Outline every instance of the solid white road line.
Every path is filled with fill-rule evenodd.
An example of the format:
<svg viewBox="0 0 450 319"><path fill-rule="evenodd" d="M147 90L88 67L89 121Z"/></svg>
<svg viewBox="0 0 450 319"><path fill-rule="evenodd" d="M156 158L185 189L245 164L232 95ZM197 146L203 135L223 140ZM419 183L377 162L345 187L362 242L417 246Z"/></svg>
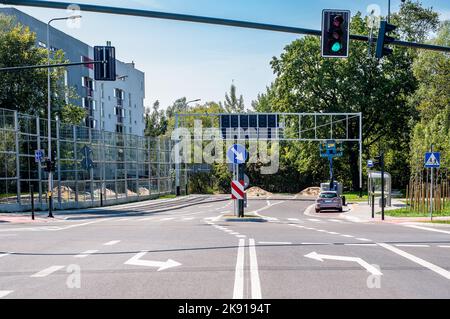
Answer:
<svg viewBox="0 0 450 319"><path fill-rule="evenodd" d="M333 245L330 243L313 243L303 242L305 243L301 243L301 245Z"/></svg>
<svg viewBox="0 0 450 319"><path fill-rule="evenodd" d="M340 235L343 237L350 238L354 238L354 236L350 235Z"/></svg>
<svg viewBox="0 0 450 319"><path fill-rule="evenodd" d="M441 245L437 247L441 248L450 248L450 246L446 245Z"/></svg>
<svg viewBox="0 0 450 319"><path fill-rule="evenodd" d="M437 229L426 227L419 226L413 225L403 225L406 227L429 231L442 233L449 234L450 234L450 231L440 230L442 229Z"/></svg>
<svg viewBox="0 0 450 319"><path fill-rule="evenodd" d="M255 299L262 299L261 288L259 274L257 258L256 254L255 241L254 239L249 239L249 250L250 262L251 282L251 286L252 298Z"/></svg>
<svg viewBox="0 0 450 319"><path fill-rule="evenodd" d="M394 246L399 247L413 247L422 248L426 248L430 247L429 245L425 245L409 244L397 244Z"/></svg>
<svg viewBox="0 0 450 319"><path fill-rule="evenodd" d="M267 242L261 241L259 242L258 243L258 244L267 245L292 245L292 242Z"/></svg>
<svg viewBox="0 0 450 319"><path fill-rule="evenodd" d="M13 292L14 291L0 291L0 298L1 298L5 297Z"/></svg>
<svg viewBox="0 0 450 319"><path fill-rule="evenodd" d="M96 253L97 252L99 251L97 250L89 250L87 251L86 251L78 255L74 256L76 258L85 258L92 254Z"/></svg>
<svg viewBox="0 0 450 319"><path fill-rule="evenodd" d="M111 241L104 244L102 245L107 246L112 246L117 244L122 241L118 240L115 240L117 241Z"/></svg>
<svg viewBox="0 0 450 319"><path fill-rule="evenodd" d="M245 248L245 239L240 239L239 241L239 245L236 265L235 272L235 281L234 286L233 299L243 299L244 289L244 270Z"/></svg>
<svg viewBox="0 0 450 319"><path fill-rule="evenodd" d="M339 233L335 232L329 232L329 234L336 235L341 235Z"/></svg>
<svg viewBox="0 0 450 319"><path fill-rule="evenodd" d="M56 265L45 269L31 276L33 278L42 278L47 276L51 274L64 268L66 266L62 266Z"/></svg>
<svg viewBox="0 0 450 319"><path fill-rule="evenodd" d="M418 264L444 277L449 280L450 280L450 272L440 267L422 259L415 256L397 248L391 245L383 243L378 243L379 246L391 251L397 254Z"/></svg>

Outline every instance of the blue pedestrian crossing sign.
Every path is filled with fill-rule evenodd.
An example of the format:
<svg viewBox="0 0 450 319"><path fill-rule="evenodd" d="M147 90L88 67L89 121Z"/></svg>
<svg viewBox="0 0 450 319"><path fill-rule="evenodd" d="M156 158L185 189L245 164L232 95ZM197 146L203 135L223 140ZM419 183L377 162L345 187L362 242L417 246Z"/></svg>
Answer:
<svg viewBox="0 0 450 319"><path fill-rule="evenodd" d="M248 157L248 153L244 146L237 144L236 144L231 147L230 148L227 153L227 157L229 161L229 163L240 164L244 164L246 161Z"/></svg>
<svg viewBox="0 0 450 319"><path fill-rule="evenodd" d="M442 155L438 152L429 152L431 153L426 153L425 158L425 168L440 168L440 155Z"/></svg>

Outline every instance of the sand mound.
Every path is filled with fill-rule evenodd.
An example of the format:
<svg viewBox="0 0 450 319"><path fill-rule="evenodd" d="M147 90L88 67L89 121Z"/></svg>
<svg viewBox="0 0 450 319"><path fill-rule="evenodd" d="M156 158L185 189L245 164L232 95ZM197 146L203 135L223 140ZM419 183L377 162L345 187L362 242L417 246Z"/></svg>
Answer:
<svg viewBox="0 0 450 319"><path fill-rule="evenodd" d="M273 195L273 194L259 187L250 187L246 192L248 197L249 196L268 196Z"/></svg>
<svg viewBox="0 0 450 319"><path fill-rule="evenodd" d="M150 195L150 191L146 188L142 187L141 186L138 190L139 195L142 196L146 196Z"/></svg>
<svg viewBox="0 0 450 319"><path fill-rule="evenodd" d="M321 191L320 187L309 187L299 193L298 195L303 196L317 196L319 195Z"/></svg>

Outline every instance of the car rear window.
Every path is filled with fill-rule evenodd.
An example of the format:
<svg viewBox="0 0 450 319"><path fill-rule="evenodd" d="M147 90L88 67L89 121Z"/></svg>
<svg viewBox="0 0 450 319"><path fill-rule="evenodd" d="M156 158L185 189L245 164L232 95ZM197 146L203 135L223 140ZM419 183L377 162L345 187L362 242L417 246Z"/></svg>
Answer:
<svg viewBox="0 0 450 319"><path fill-rule="evenodd" d="M333 198L337 197L337 194L335 193L321 193L320 196L320 198Z"/></svg>

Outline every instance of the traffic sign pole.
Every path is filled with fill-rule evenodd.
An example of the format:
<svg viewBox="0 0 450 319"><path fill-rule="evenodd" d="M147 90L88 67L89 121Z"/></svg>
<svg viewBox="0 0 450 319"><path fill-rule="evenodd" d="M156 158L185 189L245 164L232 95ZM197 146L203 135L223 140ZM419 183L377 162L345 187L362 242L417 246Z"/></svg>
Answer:
<svg viewBox="0 0 450 319"><path fill-rule="evenodd" d="M431 222L433 219L433 199L434 191L433 193L434 183L434 167L431 167L431 180L430 197L431 195L430 202L430 216ZM431 153L433 153L433 144L431 144Z"/></svg>

